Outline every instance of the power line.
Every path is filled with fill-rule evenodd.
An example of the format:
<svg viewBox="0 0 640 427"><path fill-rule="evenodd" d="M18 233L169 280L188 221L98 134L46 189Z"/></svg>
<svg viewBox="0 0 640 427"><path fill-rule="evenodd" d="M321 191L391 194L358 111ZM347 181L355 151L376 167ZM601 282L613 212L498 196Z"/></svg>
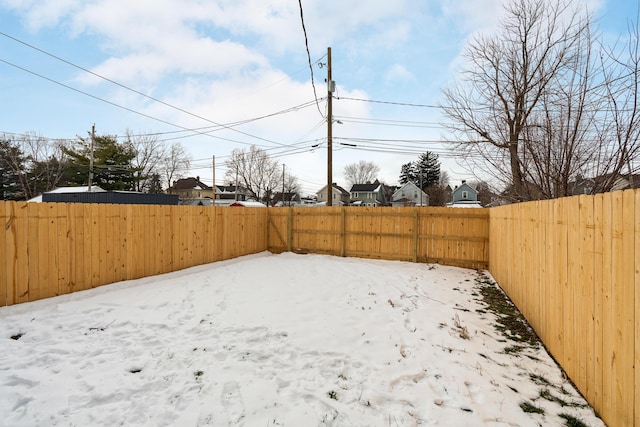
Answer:
<svg viewBox="0 0 640 427"><path fill-rule="evenodd" d="M230 126L218 123L212 120L190 112L186 110L146 94L142 92L103 76L35 46L18 39L0 31L0 35L5 37L64 63L124 89L178 111L213 124L219 127L237 132L249 137L275 144L279 144L278 142L270 140L238 130ZM36 76L82 94L145 117L186 130L187 128L159 119L138 111L119 105L70 86L7 61L0 59L0 61ZM238 141L217 137L222 139L243 144L248 144ZM318 101L316 95L316 105Z"/></svg>
<svg viewBox="0 0 640 427"><path fill-rule="evenodd" d="M428 108L436 108L440 110L441 106L435 105L422 104L412 103L408 103L389 101L384 101L368 99L361 98L347 97L336 97L336 99L341 100L348 100L364 102L384 104L415 107Z"/></svg>
<svg viewBox="0 0 640 427"><path fill-rule="evenodd" d="M297 1L299 4L300 16L304 37L305 45L311 76L311 80L313 88L314 96L316 100L316 105L319 112L322 117L325 117L320 109L315 84L314 76L309 47L307 34L304 19L302 3L302 0Z"/></svg>

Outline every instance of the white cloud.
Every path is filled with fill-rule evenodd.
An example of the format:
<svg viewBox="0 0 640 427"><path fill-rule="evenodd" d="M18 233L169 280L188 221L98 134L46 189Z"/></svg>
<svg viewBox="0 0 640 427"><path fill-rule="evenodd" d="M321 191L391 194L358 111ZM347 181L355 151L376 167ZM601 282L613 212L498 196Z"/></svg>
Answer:
<svg viewBox="0 0 640 427"><path fill-rule="evenodd" d="M390 81L394 81L398 80L403 81L415 81L415 76L402 65L398 64L393 64L388 70L385 75L386 79Z"/></svg>

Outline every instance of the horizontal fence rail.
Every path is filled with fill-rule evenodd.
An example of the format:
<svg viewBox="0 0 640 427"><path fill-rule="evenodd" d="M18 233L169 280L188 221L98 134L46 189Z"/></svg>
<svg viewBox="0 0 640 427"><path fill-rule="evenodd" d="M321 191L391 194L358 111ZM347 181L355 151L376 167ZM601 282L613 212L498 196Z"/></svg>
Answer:
<svg viewBox="0 0 640 427"><path fill-rule="evenodd" d="M491 209L490 231L490 270L493 276L525 316L555 358L594 408L609 426L640 426L640 191L626 191L510 205Z"/></svg>

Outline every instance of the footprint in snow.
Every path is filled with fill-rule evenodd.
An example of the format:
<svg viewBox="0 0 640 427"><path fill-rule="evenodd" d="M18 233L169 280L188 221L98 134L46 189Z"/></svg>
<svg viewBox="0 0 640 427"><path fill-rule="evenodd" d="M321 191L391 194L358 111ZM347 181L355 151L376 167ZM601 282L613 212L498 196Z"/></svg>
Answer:
<svg viewBox="0 0 640 427"><path fill-rule="evenodd" d="M222 390L221 401L223 407L228 417L229 425L240 426L244 425L244 416L245 418L244 407L240 391L237 382L233 381L225 383Z"/></svg>

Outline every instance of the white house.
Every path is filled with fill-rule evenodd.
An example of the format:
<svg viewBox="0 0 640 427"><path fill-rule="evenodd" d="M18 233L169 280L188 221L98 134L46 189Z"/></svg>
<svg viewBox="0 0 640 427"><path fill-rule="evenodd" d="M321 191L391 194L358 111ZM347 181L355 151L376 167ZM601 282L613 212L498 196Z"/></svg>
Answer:
<svg viewBox="0 0 640 427"><path fill-rule="evenodd" d="M332 201L329 203L327 203L328 190L328 186L325 185L322 189L317 192L317 200L318 204L324 204L330 206L341 206L349 204L350 196L348 191L334 183L333 182L332 189Z"/></svg>
<svg viewBox="0 0 640 427"><path fill-rule="evenodd" d="M423 191L413 182L407 182L393 193L391 204L393 207L412 206L429 206L429 196Z"/></svg>

